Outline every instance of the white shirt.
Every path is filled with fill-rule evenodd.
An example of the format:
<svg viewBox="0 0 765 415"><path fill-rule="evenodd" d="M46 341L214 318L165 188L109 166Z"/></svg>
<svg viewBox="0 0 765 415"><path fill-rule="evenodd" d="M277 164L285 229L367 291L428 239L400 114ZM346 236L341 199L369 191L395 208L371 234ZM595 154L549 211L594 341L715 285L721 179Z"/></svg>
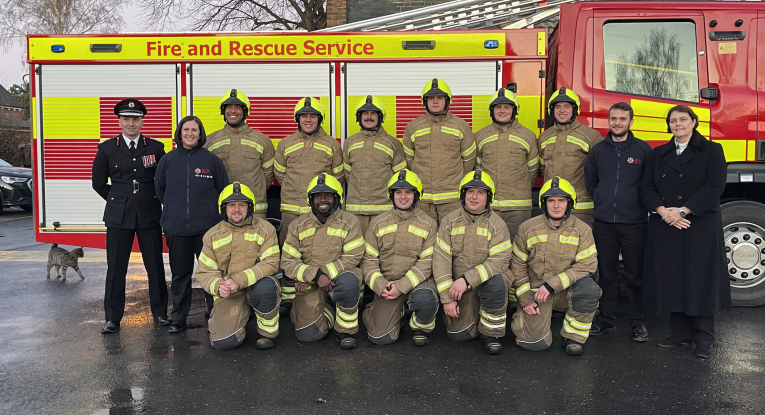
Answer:
<svg viewBox="0 0 765 415"><path fill-rule="evenodd" d="M131 140L125 136L123 134L122 136L125 142L128 147L128 149L130 148L130 144L131 142L135 143L133 147L137 149L138 145L138 140L140 137L140 135L133 140Z"/></svg>
<svg viewBox="0 0 765 415"><path fill-rule="evenodd" d="M676 153L678 156L682 154L682 153L686 148L687 147L690 140L684 143L679 143L675 137L676 151Z"/></svg>

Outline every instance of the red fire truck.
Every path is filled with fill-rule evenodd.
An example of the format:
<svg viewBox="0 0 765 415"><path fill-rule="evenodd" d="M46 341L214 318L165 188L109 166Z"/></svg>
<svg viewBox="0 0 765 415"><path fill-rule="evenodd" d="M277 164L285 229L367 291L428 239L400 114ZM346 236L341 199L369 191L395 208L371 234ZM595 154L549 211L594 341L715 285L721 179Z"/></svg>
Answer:
<svg viewBox="0 0 765 415"><path fill-rule="evenodd" d="M728 163L728 182L723 198L723 220L733 298L736 305L765 305L765 163L765 105L765 5L752 2L586 2L561 4L559 25L554 29L507 29L389 32L366 31L313 33L293 32L152 34L59 36L29 35L27 60L31 64L36 241L104 248L103 202L90 187L90 167L98 143L121 132L111 110L118 99L139 97L149 108L142 133L162 141L170 150L175 121L192 112L202 119L208 132L222 127L218 97L233 87L249 95L252 108L248 122L277 141L295 130L292 108L301 96L319 97L327 112L325 128L340 141L359 130L351 111L360 96L372 94L380 97L387 108L386 130L401 138L406 123L422 113L420 90L428 78L441 77L451 85L454 97L451 109L478 129L488 124L488 97L501 85L515 89L521 100L521 123L540 133L549 122L544 105L548 94L563 85L576 91L583 102L579 119L606 134L608 107L619 100L630 103L635 110L634 133L654 146L669 140L664 119L669 108L680 103L691 106L700 117L699 132L723 145Z"/></svg>

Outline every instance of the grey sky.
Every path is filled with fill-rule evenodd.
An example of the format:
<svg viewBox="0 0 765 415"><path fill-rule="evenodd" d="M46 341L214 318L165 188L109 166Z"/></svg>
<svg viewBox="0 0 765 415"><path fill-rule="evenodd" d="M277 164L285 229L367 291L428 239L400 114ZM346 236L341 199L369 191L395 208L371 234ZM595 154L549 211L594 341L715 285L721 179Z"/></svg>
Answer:
<svg viewBox="0 0 765 415"><path fill-rule="evenodd" d="M9 50L4 49L0 50L0 84L9 89L14 84L21 84L23 75L29 72L28 64L22 62L22 54L27 52L19 47L15 47ZM123 17L125 24L121 31L126 32L134 32L144 30L138 23L137 8L131 3L125 8Z"/></svg>

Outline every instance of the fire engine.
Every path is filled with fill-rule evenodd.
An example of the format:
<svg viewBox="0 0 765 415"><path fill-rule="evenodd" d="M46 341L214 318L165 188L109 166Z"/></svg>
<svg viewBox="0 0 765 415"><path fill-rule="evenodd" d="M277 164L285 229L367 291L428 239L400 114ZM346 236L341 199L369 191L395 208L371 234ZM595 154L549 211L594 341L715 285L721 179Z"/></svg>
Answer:
<svg viewBox="0 0 765 415"><path fill-rule="evenodd" d="M28 59L32 76L33 143L36 241L104 248L103 200L90 188L91 166L98 142L121 133L112 106L125 97L139 98L149 110L141 133L159 140L170 150L176 121L189 113L199 116L210 133L224 126L218 105L223 92L235 88L246 93L252 102L248 124L271 137L274 143L296 130L292 110L299 97L312 96L320 99L326 111L324 128L340 141L358 131L352 105L368 93L379 97L386 106L385 130L401 139L406 124L423 112L419 91L427 80L438 76L451 86L454 96L450 109L477 130L490 123L487 98L500 86L514 90L520 98L520 122L540 134L551 121L545 111L546 96L562 86L575 90L581 99L579 120L606 134L608 107L621 100L631 104L635 111L634 134L654 146L668 141L665 119L669 108L679 103L692 107L700 117L699 133L723 145L728 165L727 185L721 205L732 292L735 305L765 305L765 163L765 75L765 6L751 2L571 2L461 0L319 32L163 33L86 35L28 35ZM559 11L559 23L554 30L527 27ZM506 24L505 28L478 29Z"/></svg>

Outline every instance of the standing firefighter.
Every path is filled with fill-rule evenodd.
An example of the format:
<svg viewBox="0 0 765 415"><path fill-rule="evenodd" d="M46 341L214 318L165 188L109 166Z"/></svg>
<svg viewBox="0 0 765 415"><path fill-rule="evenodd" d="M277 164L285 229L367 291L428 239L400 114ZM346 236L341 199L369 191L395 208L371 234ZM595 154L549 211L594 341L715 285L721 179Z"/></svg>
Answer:
<svg viewBox="0 0 765 415"><path fill-rule="evenodd" d="M281 264L287 277L295 281L296 296L290 315L296 329L296 336L299 341L318 341L325 337L334 325L336 338L342 349L356 348L356 341L353 336L358 330L358 310L361 270L357 267L364 254L364 240L356 217L338 208L343 202L343 191L341 183L333 176L323 173L311 180L307 187L307 202L312 210L300 216L290 224L283 250ZM330 294L337 307L336 313L330 304L326 303L326 294Z"/></svg>
<svg viewBox="0 0 765 415"><path fill-rule="evenodd" d="M415 119L408 124L404 133L403 142L409 169L419 176L423 184L421 209L439 223L450 213L461 208L459 189L461 177L475 168L476 149L474 136L470 124L448 111L452 98L451 88L442 80L435 78L426 84L422 91L422 100L427 113Z"/></svg>
<svg viewBox="0 0 765 415"><path fill-rule="evenodd" d="M536 136L532 131L521 125L517 118L520 106L516 96L512 91L501 88L490 99L489 110L493 123L476 132L477 158L477 167L489 174L494 179L497 188L491 206L492 210L504 220L513 239L520 224L531 218L532 200L531 188L538 174L539 161Z"/></svg>
<svg viewBox="0 0 765 415"><path fill-rule="evenodd" d="M321 126L324 118L324 109L319 100L311 97L307 97L299 100L294 109L294 118L298 126L298 131L286 137L279 142L275 158L275 174L281 185L281 222L279 238L280 246L285 242L290 224L301 215L311 212L311 208L306 201L305 192L311 179L322 173L330 174L339 180L343 181L343 153L339 143L325 132ZM282 279L282 315L288 315L295 294L294 282Z"/></svg>
<svg viewBox="0 0 765 415"><path fill-rule="evenodd" d="M402 144L395 138L386 133L382 126L385 116L384 106L378 98L369 95L361 99L356 106L356 119L362 130L344 141L344 167L348 190L346 210L356 215L365 234L371 219L378 214L388 211L391 207L388 197L387 183L395 173L406 167L406 158Z"/></svg>
<svg viewBox="0 0 765 415"><path fill-rule="evenodd" d="M578 197L572 214L592 227L593 221L592 213L594 206L591 195L586 192L584 173L584 165L590 149L603 139L598 132L576 120L580 107L579 97L571 90L564 87L553 93L548 103L548 111L555 121L554 125L542 133L538 139L540 159L540 171L546 182L557 176L570 182L576 191Z"/></svg>
<svg viewBox="0 0 765 415"><path fill-rule="evenodd" d="M223 190L219 198L219 206L224 219L205 234L196 277L203 289L214 297L214 305L208 324L212 347L219 349L230 349L239 346L245 338L245 326L250 316L250 307L254 308L260 337L256 344L256 348L263 350L272 348L279 331L279 316L280 288L275 275L279 264L279 250L275 227L265 220L254 216L255 196L246 185L235 182Z"/></svg>
<svg viewBox="0 0 765 415"><path fill-rule="evenodd" d="M249 99L240 91L232 89L221 98L220 109L225 121L224 128L209 135L204 147L217 156L222 160L231 181L238 181L251 189L258 203L254 206L254 216L265 220L268 206L266 190L272 185L274 178L273 164L275 151L271 139L267 136L251 128L246 122L250 109Z"/></svg>
<svg viewBox="0 0 765 415"><path fill-rule="evenodd" d="M168 325L167 310L168 296L162 252L162 231L159 224L162 208L155 192L154 182L157 165L165 153L163 144L140 133L147 107L135 98L121 100L114 108L114 113L118 116L122 134L100 143L92 167L92 187L106 202L103 218L106 228L107 271L104 300L105 324L101 331L105 334L119 332L120 322L124 314L126 277L133 241L137 237L148 278L150 306L156 325Z"/></svg>
<svg viewBox="0 0 765 415"><path fill-rule="evenodd" d="M428 334L434 329L438 303L437 289L431 274L433 253L437 232L437 226L434 220L417 208L423 186L416 174L407 170L401 170L392 177L388 186L388 194L393 204L393 209L374 218L366 235L366 251L361 265L366 283L375 293L373 302L368 305L363 315L370 342L377 344L389 344L395 342L400 334L402 309L407 305L412 314L409 324L414 331L413 340L415 346L425 346L428 342Z"/></svg>
<svg viewBox="0 0 765 415"><path fill-rule="evenodd" d="M466 174L458 188L463 207L444 217L438 230L433 263L433 272L445 313L445 321L449 337L456 341L472 340L480 333L486 354L501 354L502 347L499 338L505 336L508 299L508 285L503 274L508 272L511 249L511 241L507 227L502 219L489 208L495 191L495 186L490 176L480 170Z"/></svg>
<svg viewBox="0 0 765 415"><path fill-rule="evenodd" d="M567 311L561 333L566 354L581 355L583 343L587 340L601 291L597 284L591 277L597 269L597 253L590 227L576 217L571 216L572 207L576 202L577 195L570 183L556 176L541 187L539 203L545 213L522 223L514 242L511 266L518 302L521 308L513 316L511 327L516 337L516 343L526 350L539 351L547 349L552 344L551 317L553 311Z"/></svg>

